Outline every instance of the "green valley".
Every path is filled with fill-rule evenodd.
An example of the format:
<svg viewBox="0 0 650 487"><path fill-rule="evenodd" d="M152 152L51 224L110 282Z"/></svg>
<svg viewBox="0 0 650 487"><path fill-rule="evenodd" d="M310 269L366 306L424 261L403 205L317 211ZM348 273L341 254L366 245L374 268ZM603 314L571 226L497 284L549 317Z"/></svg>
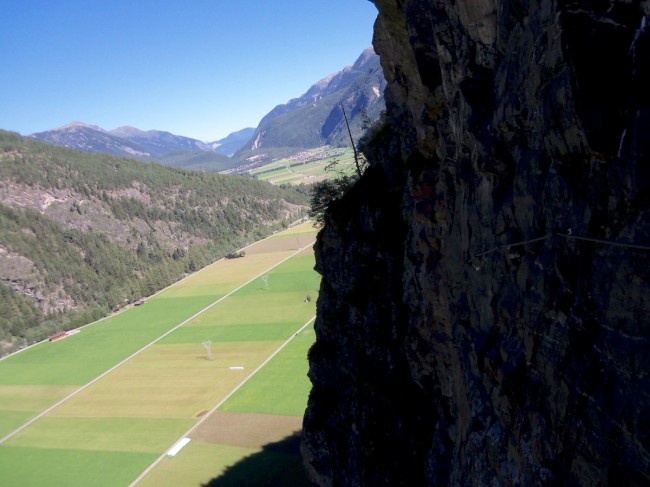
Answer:
<svg viewBox="0 0 650 487"><path fill-rule="evenodd" d="M314 338L312 326L316 299L320 280L315 272L312 246L316 231L309 223L292 228L247 247L245 259L222 260L194 274L147 301L142 307L130 309L105 321L85 327L77 334L54 344L47 342L0 360L0 477L10 485L89 485L122 486L141 479L143 485L173 485L179 473L193 471L180 485L198 485L234 466L251 454L259 454L263 445L291 435L299 426L309 390L306 353ZM291 466L292 475L305 480L298 454L272 456L274 461ZM179 438L190 435L192 443L170 463L165 454ZM204 465L205 452L224 451L216 464Z"/></svg>
<svg viewBox="0 0 650 487"><path fill-rule="evenodd" d="M270 182L276 185L290 184L294 185L311 184L325 179L329 179L339 174L350 175L354 173L354 158L352 149L337 148L326 146L301 152L289 157L280 159L249 170L248 174L260 180Z"/></svg>
<svg viewBox="0 0 650 487"><path fill-rule="evenodd" d="M0 130L0 298L0 311L4 318L0 325L0 354L42 339L60 330L74 328L104 316L164 287L247 244L286 226L306 214L307 196L304 189L274 186L247 178L190 171L101 154L84 153L39 142Z"/></svg>

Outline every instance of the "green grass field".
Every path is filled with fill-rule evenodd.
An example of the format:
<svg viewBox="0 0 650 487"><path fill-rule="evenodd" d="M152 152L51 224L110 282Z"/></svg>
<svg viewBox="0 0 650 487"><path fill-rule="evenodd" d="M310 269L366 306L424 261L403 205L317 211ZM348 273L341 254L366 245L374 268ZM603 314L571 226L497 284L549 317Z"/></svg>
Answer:
<svg viewBox="0 0 650 487"><path fill-rule="evenodd" d="M220 410L253 413L287 415L302 417L306 408L307 396L311 386L307 376L308 367L307 360L307 353L314 340L313 328L310 327L297 335L291 343L264 368L259 371L249 382L222 406Z"/></svg>
<svg viewBox="0 0 650 487"><path fill-rule="evenodd" d="M127 485L216 404L239 384L314 314L319 279L313 270L313 252L309 249L268 271L268 287L258 278L193 319L59 406L0 445L0 479L10 479L10 485ZM296 239L313 238L314 228L302 226L264 241L259 247L247 249L247 257L218 263L149 300L146 304L85 328L78 334L56 343L44 343L0 362L0 436L4 436L57 401L191 316L224 294L295 252ZM306 400L306 349L314 334L301 334L266 366L285 374L286 388L294 399L278 409L278 414L294 414ZM301 386L294 386L288 370L293 369L300 376ZM210 339L211 361L202 343ZM261 411L271 411L272 407L260 407ZM247 385L256 382L256 375Z"/></svg>
<svg viewBox="0 0 650 487"><path fill-rule="evenodd" d="M218 485L290 485L294 486L309 485L297 448L297 441L287 440L299 427L306 407L309 390L307 352L314 340L313 326L297 334L287 346L220 407L219 411L242 413L234 418L229 418L228 423L238 423L234 434L223 433L224 424L214 424L210 417L191 434L192 441L174 458L164 458L138 485L144 487L203 486L213 479L218 479ZM292 418L296 421L275 421L267 415L281 415ZM266 431L268 436L265 440L259 438L261 431ZM259 440L265 444L254 444Z"/></svg>
<svg viewBox="0 0 650 487"><path fill-rule="evenodd" d="M0 452L0 468L2 485L11 486L87 486L116 485L127 486L140 473L142 464L153 462L157 455L144 453L35 448L3 448Z"/></svg>
<svg viewBox="0 0 650 487"><path fill-rule="evenodd" d="M258 179L270 182L274 184L309 184L332 177L336 171L340 171L346 174L352 174L355 170L353 153L352 149L340 149L341 154L336 156L329 156L324 153L323 158L302 163L299 161L291 159L284 159L272 162L263 166L250 170L249 173ZM336 169L328 170L326 169L332 162L336 162Z"/></svg>

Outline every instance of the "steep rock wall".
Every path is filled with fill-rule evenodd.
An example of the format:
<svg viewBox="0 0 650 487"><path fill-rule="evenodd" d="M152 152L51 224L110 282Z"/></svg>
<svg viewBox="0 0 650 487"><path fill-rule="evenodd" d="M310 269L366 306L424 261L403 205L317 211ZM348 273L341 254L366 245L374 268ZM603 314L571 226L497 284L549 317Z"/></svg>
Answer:
<svg viewBox="0 0 650 487"><path fill-rule="evenodd" d="M386 95L388 122L365 144L371 167L344 198L332 205L317 244L317 268L323 277L316 324L317 341L310 353L310 376L313 386L304 422L303 457L312 479L320 485L581 485L650 485L650 210L650 34L648 1L408 0L374 0L379 12L374 41L388 84Z"/></svg>

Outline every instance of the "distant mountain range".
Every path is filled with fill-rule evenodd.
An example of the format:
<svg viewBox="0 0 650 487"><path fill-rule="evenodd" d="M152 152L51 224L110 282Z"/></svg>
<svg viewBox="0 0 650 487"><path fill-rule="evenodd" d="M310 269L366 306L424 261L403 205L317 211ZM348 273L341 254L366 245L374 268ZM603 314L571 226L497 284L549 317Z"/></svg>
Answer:
<svg viewBox="0 0 650 487"><path fill-rule="evenodd" d="M100 127L79 122L74 122L59 128L29 135L29 137L45 142L86 152L105 153L118 156L131 157L148 161L155 161L165 165L219 171L232 167L233 161L229 158L247 139L256 129L250 128L234 133L223 139L209 143L159 130L144 131L137 128L126 126L109 131Z"/></svg>
<svg viewBox="0 0 650 487"><path fill-rule="evenodd" d="M354 64L317 82L303 95L275 108L264 117L257 128L245 128L217 141L205 142L159 130L144 131L137 128L126 126L108 131L100 127L80 122L74 122L59 128L29 135L29 137L56 145L87 152L104 153L158 162L164 165L200 170L221 171L235 167L242 161L254 157L260 160L272 157L277 154L285 155L325 145L346 146L350 144L344 120L342 106L346 111L355 140L362 134L365 124L377 118L384 106L383 95L385 83L378 57L371 48L364 51Z"/></svg>
<svg viewBox="0 0 650 487"><path fill-rule="evenodd" d="M255 128L246 128L230 134L223 139L208 144L216 153L230 157L243 147L250 139L254 134L256 130Z"/></svg>

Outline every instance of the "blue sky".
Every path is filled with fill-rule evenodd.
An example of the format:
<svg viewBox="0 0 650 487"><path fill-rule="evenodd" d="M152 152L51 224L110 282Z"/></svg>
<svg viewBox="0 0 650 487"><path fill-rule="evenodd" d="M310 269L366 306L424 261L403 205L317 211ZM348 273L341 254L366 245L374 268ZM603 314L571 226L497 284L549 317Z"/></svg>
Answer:
<svg viewBox="0 0 650 487"><path fill-rule="evenodd" d="M256 126L261 118L274 107L302 94L316 81L354 62L363 49L371 45L376 8L366 0L0 0L0 128L26 134L55 128L76 120L100 126L108 130L127 124L144 130L158 129L207 141L216 140L247 126Z"/></svg>

